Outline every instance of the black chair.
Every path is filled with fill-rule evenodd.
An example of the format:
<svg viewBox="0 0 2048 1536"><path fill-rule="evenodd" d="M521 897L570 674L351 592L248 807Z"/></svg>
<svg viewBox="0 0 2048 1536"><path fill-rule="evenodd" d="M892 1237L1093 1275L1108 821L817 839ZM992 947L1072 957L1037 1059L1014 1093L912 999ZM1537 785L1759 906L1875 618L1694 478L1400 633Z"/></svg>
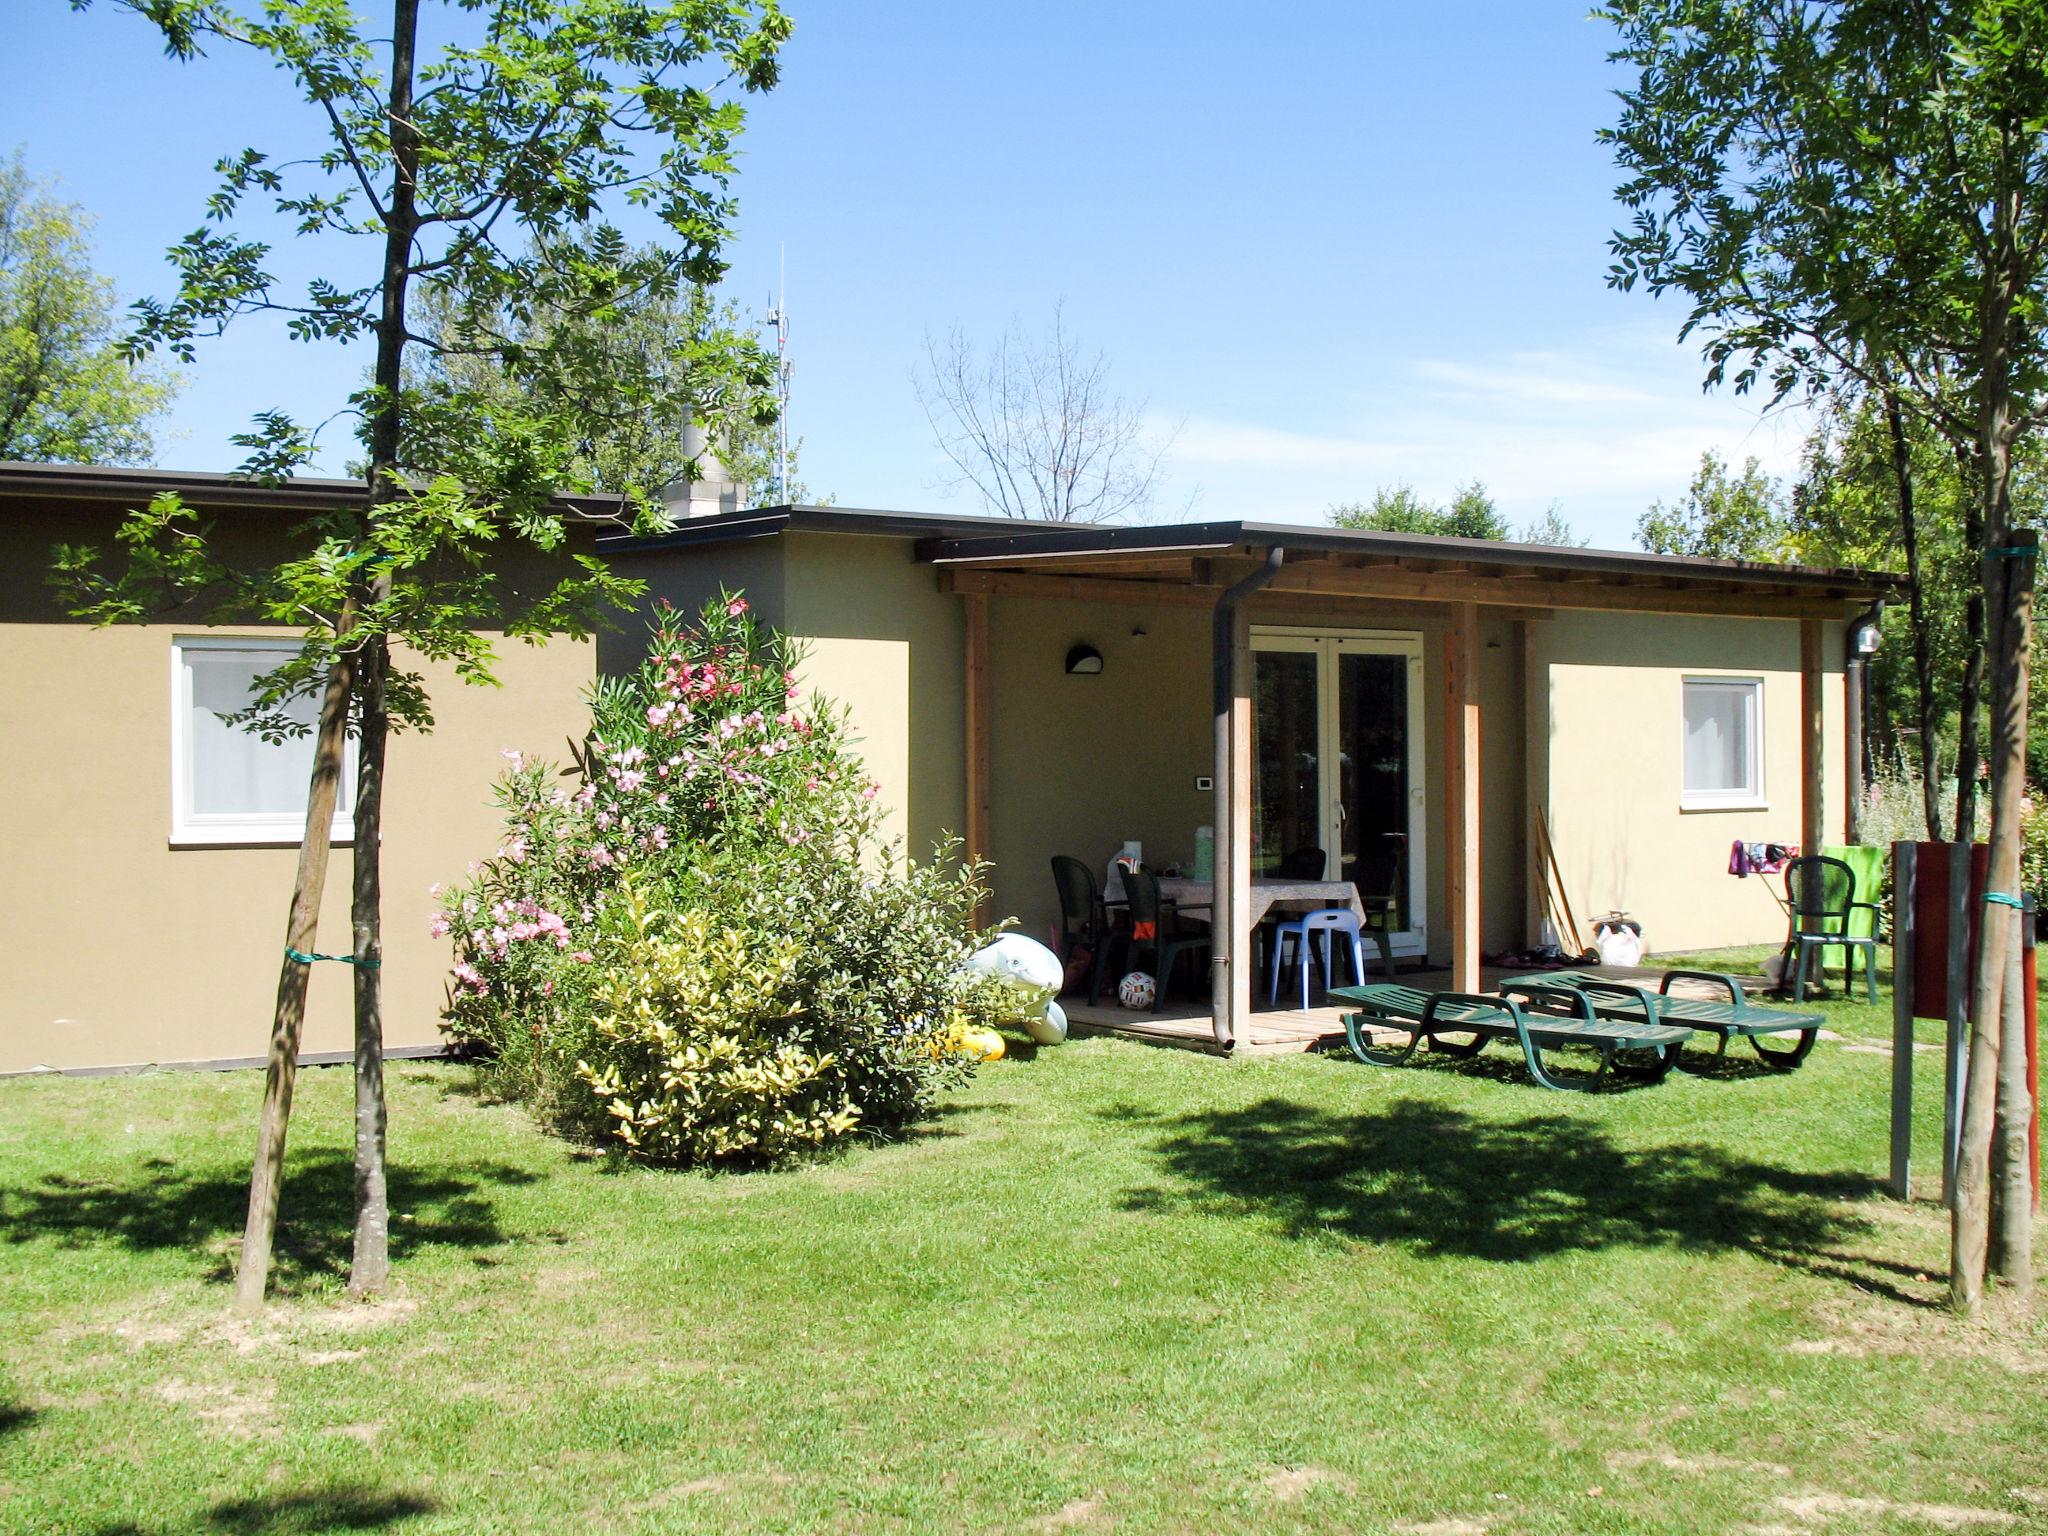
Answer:
<svg viewBox="0 0 2048 1536"><path fill-rule="evenodd" d="M1283 856L1274 872L1274 878L1297 881L1319 881L1328 878L1328 855L1321 847L1304 847L1290 851Z"/></svg>
<svg viewBox="0 0 2048 1536"><path fill-rule="evenodd" d="M1097 1002L1107 964L1111 933L1101 892L1090 866L1071 856L1053 856L1050 862L1061 909L1059 934L1062 965L1070 964L1077 948L1085 947L1091 956L1087 999L1092 1006Z"/></svg>
<svg viewBox="0 0 2048 1536"><path fill-rule="evenodd" d="M1177 961L1184 954L1206 955L1210 948L1210 936L1206 929L1199 932L1181 929L1180 920L1184 913L1207 910L1206 906L1182 908L1162 898L1156 873L1143 867L1123 870L1122 877L1129 923L1126 938L1126 967L1139 970L1139 956L1148 955L1154 960L1151 969L1156 981L1153 1010L1168 990Z"/></svg>
<svg viewBox="0 0 2048 1536"><path fill-rule="evenodd" d="M1372 936L1390 981L1396 976L1390 937L1399 921L1402 868L1402 851L1390 842L1378 849L1360 854L1356 861L1354 880L1364 912L1363 932Z"/></svg>
<svg viewBox="0 0 2048 1536"><path fill-rule="evenodd" d="M1855 957L1862 954L1868 1001L1877 1003L1876 946L1881 914L1875 904L1857 901L1854 869L1842 860L1811 854L1791 860L1786 867L1786 901L1791 921L1786 947L1795 954L1790 981L1794 1001L1804 1000L1809 964L1818 951L1815 980L1825 987L1825 949L1840 946L1844 952L1844 997L1852 993ZM1872 913L1870 936L1849 936L1852 915L1859 909Z"/></svg>

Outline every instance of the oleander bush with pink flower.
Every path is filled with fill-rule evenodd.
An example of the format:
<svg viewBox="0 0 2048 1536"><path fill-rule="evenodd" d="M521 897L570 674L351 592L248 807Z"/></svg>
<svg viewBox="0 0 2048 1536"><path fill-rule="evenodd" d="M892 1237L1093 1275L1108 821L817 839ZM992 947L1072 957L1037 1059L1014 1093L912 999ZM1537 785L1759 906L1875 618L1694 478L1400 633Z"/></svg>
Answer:
<svg viewBox="0 0 2048 1536"><path fill-rule="evenodd" d="M886 1134L917 1118L973 1065L944 1045L955 1025L988 1020L991 999L959 966L980 941L971 919L981 888L948 848L919 865L882 840L874 794L837 709L796 692L791 641L753 619L742 596L725 594L689 623L666 609L656 617L642 668L593 689L590 733L569 767L512 759L496 788L505 823L499 849L442 896L432 927L455 944L445 1032L479 1057L488 1083L568 1135L613 1143L639 1159L677 1165L778 1162L856 1134Z"/></svg>

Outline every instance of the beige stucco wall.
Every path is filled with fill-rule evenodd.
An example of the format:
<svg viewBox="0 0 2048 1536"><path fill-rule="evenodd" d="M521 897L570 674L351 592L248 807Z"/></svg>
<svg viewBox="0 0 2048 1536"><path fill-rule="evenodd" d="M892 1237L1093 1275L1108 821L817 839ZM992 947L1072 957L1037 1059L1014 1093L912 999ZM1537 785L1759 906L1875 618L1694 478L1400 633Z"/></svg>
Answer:
<svg viewBox="0 0 2048 1536"><path fill-rule="evenodd" d="M295 847L170 847L170 647L171 627L92 630L75 624L0 623L0 712L12 746L0 759L0 910L8 913L0 1004L0 1072L261 1057L265 1048L297 852ZM562 640L536 650L516 643L502 650L501 689L464 687L444 665L425 668L438 719L432 735L400 734L390 744L383 862L387 1044L394 1048L435 1046L449 944L428 937L429 885L461 876L468 861L496 849L498 825L489 794L506 746L560 757L562 739L583 716L579 697L594 672L591 646ZM350 1047L350 972L342 965L318 965L313 978L304 1047L311 1054ZM348 949L349 851L337 847L331 860L318 942L325 952Z"/></svg>
<svg viewBox="0 0 2048 1536"><path fill-rule="evenodd" d="M960 599L939 592L936 570L915 560L910 539L805 532L783 538L783 622L807 649L800 675L807 687L846 706L868 771L881 788L877 799L886 812L885 831L919 861L929 857L935 845L964 831L964 630Z"/></svg>
<svg viewBox="0 0 2048 1536"><path fill-rule="evenodd" d="M1571 903L1580 920L1613 907L1627 910L1641 922L1652 951L1670 951L1772 941L1783 936L1784 920L1763 878L1735 878L1725 873L1732 840L1798 843L1801 831L1801 694L1799 625L1795 620L1563 613L1531 628L1538 679L1547 677L1547 778L1552 831ZM1682 679L1716 674L1763 677L1764 810L1686 810L1681 808ZM1843 753L1842 624L1823 625L1826 824L1829 843L1845 837L1847 776ZM1540 708L1532 712L1532 726L1542 729Z"/></svg>
<svg viewBox="0 0 2048 1536"><path fill-rule="evenodd" d="M266 1048L297 847L171 847L171 641L178 634L266 634L261 626L226 630L171 624L98 630L67 620L44 582L54 541L106 542L121 511L117 505L11 503L0 527L0 717L8 743L0 770L0 1072L261 1058ZM460 877L470 860L495 851L499 824L489 795L506 746L556 757L587 716L580 697L595 673L594 646L560 640L538 649L516 641L499 645L501 688L464 686L445 665L424 666L437 723L431 735L399 734L391 740L383 859L388 1044L395 1049L434 1047L449 945L427 935L431 884ZM304 1046L308 1053L346 1052L351 1044L351 980L346 966L315 967ZM243 511L211 514L222 543L252 557L273 556L288 513ZM348 949L349 851L333 850L318 938L324 953ZM550 569L512 553L508 590L540 591Z"/></svg>

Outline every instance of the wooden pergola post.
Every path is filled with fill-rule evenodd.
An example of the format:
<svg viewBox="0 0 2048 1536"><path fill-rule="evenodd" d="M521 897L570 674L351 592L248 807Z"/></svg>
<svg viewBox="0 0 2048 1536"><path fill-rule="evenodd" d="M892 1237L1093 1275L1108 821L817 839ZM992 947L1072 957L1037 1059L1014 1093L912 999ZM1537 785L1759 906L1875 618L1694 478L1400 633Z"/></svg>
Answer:
<svg viewBox="0 0 2048 1536"><path fill-rule="evenodd" d="M1825 841L1825 763L1823 693L1822 624L1817 618L1800 620L1801 683L1801 753L1802 775L1801 810L1801 853L1818 856Z"/></svg>
<svg viewBox="0 0 2048 1536"><path fill-rule="evenodd" d="M1284 546L1271 546L1263 565L1221 593L1212 612L1212 701L1214 732L1214 777L1215 857L1211 918L1211 1000L1213 1037L1223 1050L1233 1050L1240 1026L1250 1022L1252 977L1248 957L1241 952L1245 937L1240 915L1249 910L1251 878L1253 701L1250 626L1242 601L1275 579L1287 555Z"/></svg>
<svg viewBox="0 0 2048 1536"><path fill-rule="evenodd" d="M981 592L964 595L965 674L964 693L966 796L963 839L965 857L970 864L989 859L991 808L991 742L992 720L989 668L989 597ZM972 916L977 928L989 923L990 897L985 891Z"/></svg>
<svg viewBox="0 0 2048 1536"><path fill-rule="evenodd" d="M1477 681L1479 643L1477 604L1457 603L1450 606L1451 621L1445 637L1447 915L1450 929L1451 989L1473 993L1480 989L1480 718Z"/></svg>

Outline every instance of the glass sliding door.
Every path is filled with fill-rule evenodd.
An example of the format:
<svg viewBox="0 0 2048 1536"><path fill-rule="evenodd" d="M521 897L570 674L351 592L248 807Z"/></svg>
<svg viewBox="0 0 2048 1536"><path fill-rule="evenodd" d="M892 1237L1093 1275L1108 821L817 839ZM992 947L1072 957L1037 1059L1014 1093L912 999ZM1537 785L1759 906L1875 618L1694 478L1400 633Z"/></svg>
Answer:
<svg viewBox="0 0 2048 1536"><path fill-rule="evenodd" d="M1364 889L1391 881L1398 908L1396 951L1413 954L1426 948L1424 901L1426 853L1422 763L1422 641L1414 634L1343 633L1255 628L1254 633L1254 781L1253 868L1256 876L1274 873L1289 853L1311 848L1325 849L1328 876L1357 882Z"/></svg>

